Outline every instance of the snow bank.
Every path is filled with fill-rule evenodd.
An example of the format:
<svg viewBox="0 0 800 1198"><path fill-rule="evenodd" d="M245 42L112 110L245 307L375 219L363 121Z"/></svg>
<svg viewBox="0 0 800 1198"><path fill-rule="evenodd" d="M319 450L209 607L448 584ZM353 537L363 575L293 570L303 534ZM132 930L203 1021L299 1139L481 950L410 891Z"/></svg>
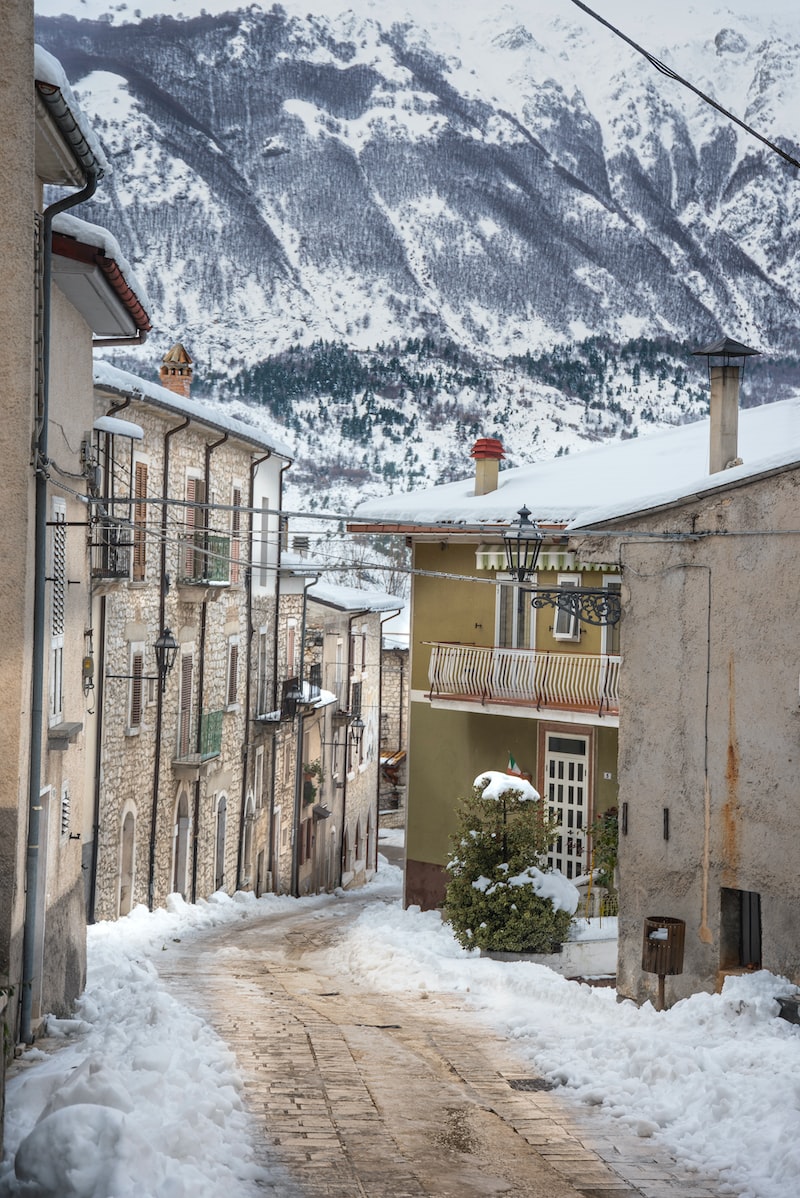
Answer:
<svg viewBox="0 0 800 1198"><path fill-rule="evenodd" d="M578 1102L597 1105L642 1138L654 1137L685 1164L703 1171L746 1198L795 1198L800 1167L800 1087L800 1030L778 1018L774 995L792 989L786 980L765 972L727 980L721 995L696 995L663 1012L616 1001L615 991L570 982L540 964L498 962L461 948L438 913L375 904L366 909L344 939L321 955L321 962L368 988L417 993L460 993L482 1018L510 1040L532 1069L559 1084Z"/></svg>

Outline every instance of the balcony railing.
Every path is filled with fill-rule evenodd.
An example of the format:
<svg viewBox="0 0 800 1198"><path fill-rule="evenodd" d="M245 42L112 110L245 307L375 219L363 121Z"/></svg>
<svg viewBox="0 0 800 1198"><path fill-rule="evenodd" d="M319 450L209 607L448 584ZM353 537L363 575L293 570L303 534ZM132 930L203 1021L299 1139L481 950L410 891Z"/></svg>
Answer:
<svg viewBox="0 0 800 1198"><path fill-rule="evenodd" d="M190 533L183 534L180 539L178 581L179 585L194 585L201 586L230 584L230 536L200 530L196 530Z"/></svg>
<svg viewBox="0 0 800 1198"><path fill-rule="evenodd" d="M196 720L192 717L192 713L187 710L180 713L179 722L177 751L173 761L174 765L193 766L197 767L207 761L220 756L222 744L223 710L202 713L200 719L200 746L198 752L196 733Z"/></svg>
<svg viewBox="0 0 800 1198"><path fill-rule="evenodd" d="M96 579L121 580L130 577L131 529L116 522L101 521L94 527L91 551L91 562L92 576Z"/></svg>
<svg viewBox="0 0 800 1198"><path fill-rule="evenodd" d="M620 660L619 656L557 653L433 642L429 666L430 698L470 700L481 703L502 703L580 711L596 711L600 714L619 714L619 674Z"/></svg>

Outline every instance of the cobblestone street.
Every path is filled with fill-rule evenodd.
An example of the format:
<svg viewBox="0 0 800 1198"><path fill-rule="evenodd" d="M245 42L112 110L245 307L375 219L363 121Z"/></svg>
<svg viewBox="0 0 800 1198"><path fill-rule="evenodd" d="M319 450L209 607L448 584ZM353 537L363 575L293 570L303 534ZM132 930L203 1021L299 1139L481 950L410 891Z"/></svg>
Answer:
<svg viewBox="0 0 800 1198"><path fill-rule="evenodd" d="M574 1107L514 1058L513 1048L466 1008L460 996L376 994L310 967L313 951L334 945L369 900L322 898L297 910L210 932L188 943L168 943L158 969L173 994L209 1020L236 1056L252 1112L264 1130L259 1159L279 1178L264 1184L265 1192L292 1198L482 1198L493 1195L533 1198L717 1198L718 1190L594 1108Z"/></svg>

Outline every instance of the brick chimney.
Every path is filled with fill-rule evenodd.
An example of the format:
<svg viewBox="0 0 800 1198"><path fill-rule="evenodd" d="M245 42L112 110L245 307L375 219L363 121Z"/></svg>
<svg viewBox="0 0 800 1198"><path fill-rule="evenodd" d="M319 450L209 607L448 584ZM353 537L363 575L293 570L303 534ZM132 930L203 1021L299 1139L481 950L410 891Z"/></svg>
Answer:
<svg viewBox="0 0 800 1198"><path fill-rule="evenodd" d="M502 442L496 438L479 438L470 451L470 455L475 461L475 495L483 495L497 490L499 474L499 462L505 458Z"/></svg>
<svg viewBox="0 0 800 1198"><path fill-rule="evenodd" d="M740 383L746 357L758 355L759 351L750 348L726 336L709 346L693 351L693 356L703 356L707 357L710 385L710 428L709 473L715 473L742 463L738 451L738 420Z"/></svg>
<svg viewBox="0 0 800 1198"><path fill-rule="evenodd" d="M161 385L175 394L184 398L189 398L193 373L192 366L192 361L182 343L177 343L163 356L159 374Z"/></svg>

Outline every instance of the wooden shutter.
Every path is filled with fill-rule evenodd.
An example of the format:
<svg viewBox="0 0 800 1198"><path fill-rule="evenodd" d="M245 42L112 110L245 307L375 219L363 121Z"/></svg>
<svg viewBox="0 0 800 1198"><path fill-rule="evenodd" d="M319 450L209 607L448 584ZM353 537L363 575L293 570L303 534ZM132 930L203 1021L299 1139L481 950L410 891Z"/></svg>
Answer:
<svg viewBox="0 0 800 1198"><path fill-rule="evenodd" d="M53 523L51 545L51 647L49 681L49 716L52 723L58 721L63 715L63 661L66 603L66 502L61 499L53 499L52 504Z"/></svg>
<svg viewBox="0 0 800 1198"><path fill-rule="evenodd" d="M129 724L132 729L140 726L141 722L143 702L143 654L141 650L137 650L132 654L131 665L131 672L132 676L131 687L130 713Z"/></svg>
<svg viewBox="0 0 800 1198"><path fill-rule="evenodd" d="M230 642L229 647L228 680L228 685L227 704L232 705L236 703L238 699L238 664L239 646L238 642Z"/></svg>
<svg viewBox="0 0 800 1198"><path fill-rule="evenodd" d="M192 697L193 663L192 654L183 654L181 658L181 678L179 714L179 736L178 753L179 757L185 757L190 753Z"/></svg>
<svg viewBox="0 0 800 1198"><path fill-rule="evenodd" d="M133 581L145 581L146 560L147 510L147 503L136 503L134 507L133 552ZM134 491L136 499L145 499L147 495L148 479L148 467L146 462L135 462Z"/></svg>
<svg viewBox="0 0 800 1198"><path fill-rule="evenodd" d="M232 501L233 509L231 513L230 578L231 583L238 583L240 579L240 551L241 517L242 492L240 487L234 486L232 490Z"/></svg>

